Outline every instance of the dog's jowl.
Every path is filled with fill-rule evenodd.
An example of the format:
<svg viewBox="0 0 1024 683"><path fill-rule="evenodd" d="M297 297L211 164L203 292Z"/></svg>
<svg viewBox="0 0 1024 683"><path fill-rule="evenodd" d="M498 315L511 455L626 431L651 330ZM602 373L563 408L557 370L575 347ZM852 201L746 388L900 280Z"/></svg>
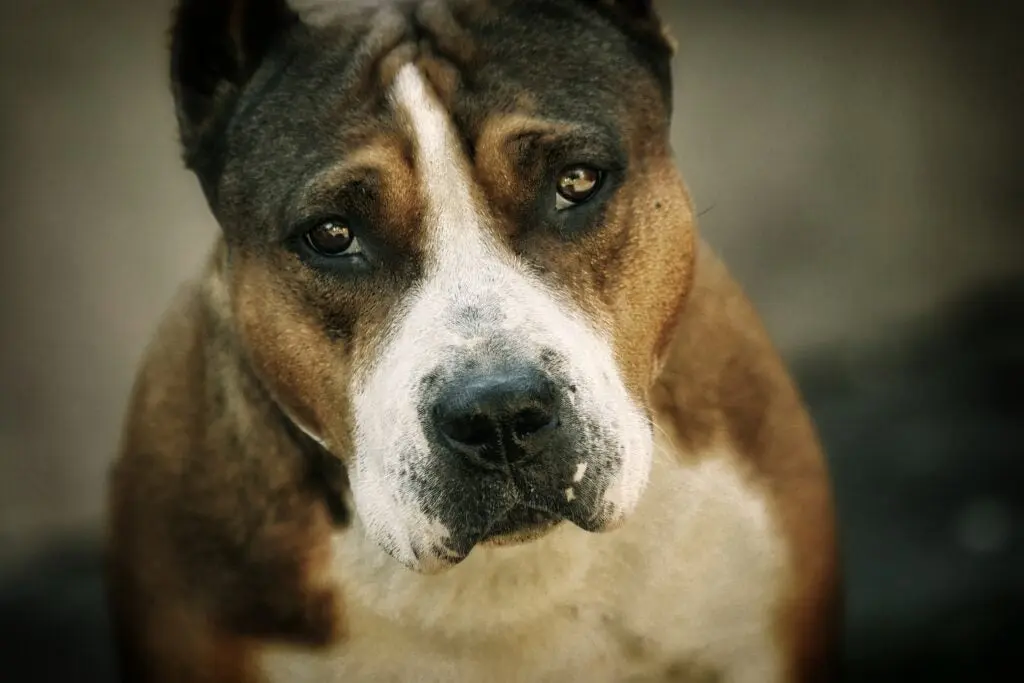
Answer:
<svg viewBox="0 0 1024 683"><path fill-rule="evenodd" d="M221 227L206 269L169 310L139 372L110 489L109 595L125 683L584 682L726 681L740 683L822 683L835 675L839 585L829 480L816 437L796 389L742 292L696 233L692 206L669 149L672 44L651 3L641 0L181 0L172 22L171 77L184 156Z"/></svg>

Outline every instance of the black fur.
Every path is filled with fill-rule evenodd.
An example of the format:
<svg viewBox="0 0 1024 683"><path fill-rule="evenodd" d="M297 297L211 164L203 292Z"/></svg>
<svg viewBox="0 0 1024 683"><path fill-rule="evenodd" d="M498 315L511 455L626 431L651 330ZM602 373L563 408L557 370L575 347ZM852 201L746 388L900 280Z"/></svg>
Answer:
<svg viewBox="0 0 1024 683"><path fill-rule="evenodd" d="M196 171L208 196L213 201L211 180L218 174L223 154L219 139L241 91L284 33L297 22L297 16L289 10L285 0L182 0L177 7L172 34L170 72L186 165Z"/></svg>
<svg viewBox="0 0 1024 683"><path fill-rule="evenodd" d="M389 123L389 114L381 93L359 87L388 50L417 39L444 46L445 40L430 40L430 32L417 21L414 7L408 8L407 25L385 40L372 31L372 17L364 13L328 31L304 26L283 0L181 0L173 32L171 74L186 165L195 172L214 211L231 238L274 238L298 217L293 190L317 170L336 162L367 133ZM538 99L543 113L553 118L599 126L621 107L623 93L634 91L637 83L650 82L666 108L671 108L670 51L650 1L517 0L491 18L473 19L463 27L483 53L462 75L461 89L452 109L460 127L470 138L485 113L509 109L518 94L529 93ZM241 235L232 227L239 222L262 235Z"/></svg>

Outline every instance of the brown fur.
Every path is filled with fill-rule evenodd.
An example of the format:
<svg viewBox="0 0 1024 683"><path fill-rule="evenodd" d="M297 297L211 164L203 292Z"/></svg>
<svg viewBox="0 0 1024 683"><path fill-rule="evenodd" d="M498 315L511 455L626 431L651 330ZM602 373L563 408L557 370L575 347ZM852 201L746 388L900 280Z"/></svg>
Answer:
<svg viewBox="0 0 1024 683"><path fill-rule="evenodd" d="M326 538L333 529L324 498L342 491L324 492L315 464L298 439L283 430L284 420L248 369L219 292L223 258L219 249L203 286L190 288L166 319L142 369L134 391L121 456L112 472L109 582L126 681L238 683L250 680L245 659L247 640L268 639L316 645L334 641L344 632L343 609L325 575L330 556Z"/></svg>
<svg viewBox="0 0 1024 683"><path fill-rule="evenodd" d="M551 285L564 288L573 300L597 320L606 320L612 330L622 371L636 398L646 405L646 392L658 370L692 279L692 265L695 254L692 205L667 148L652 148L644 141L656 131L660 105L648 92L638 105L623 113L620 127L631 141L631 173L604 213L601 229L585 236L568 248L551 234L537 234L516 220L524 212L523 197L532 197L531 185L538 181L529 168L529 147L552 147L559 139L579 133L571 126L518 112L494 116L484 124L476 141L475 177L487 195L486 207L497 214L498 227L520 250L536 255L532 264L541 271L557 274Z"/></svg>
<svg viewBox="0 0 1024 683"><path fill-rule="evenodd" d="M795 569L779 620L779 639L790 652L791 680L811 683L831 680L838 643L839 574L830 485L818 441L797 391L744 294L706 246L702 246L696 280L680 322L671 355L652 393L655 410L669 417L674 429L672 435L690 455L708 452L723 442L748 459L752 482L769 495L789 547L791 564Z"/></svg>
<svg viewBox="0 0 1024 683"><path fill-rule="evenodd" d="M376 248L405 256L393 272L340 286L301 264L294 254L262 241L221 241L201 282L188 289L164 322L138 376L119 458L111 476L109 583L125 683L258 683L251 656L262 643L286 643L318 648L346 638L345 603L332 582L330 536L344 520L348 494L343 465L294 428L292 420L329 443L339 458L351 451L347 379L370 363L391 312L417 274L423 207L410 142L399 119L354 133L337 153L343 164L314 180L300 200L304 208L326 207L341 186L372 186ZM831 679L835 650L839 582L828 477L814 431L795 387L743 293L696 235L692 204L664 142L667 114L650 84L638 84L611 116L625 143L630 171L601 216L601 227L569 240L528 225L526 199L545 186L530 149L576 133L571 124L544 118L537 103L519 92L506 109L459 120L467 145L466 169L495 230L548 284L565 294L610 333L621 372L634 397L664 424L687 458L724 446L740 456L751 485L766 494L788 549L792 572L777 620L777 641L785 650L792 683L821 683ZM379 49L360 56L376 64L365 90L390 81L401 63L414 57L445 107L458 111L463 93L459 68L478 58L477 46L460 30L457 13L421 17L439 38L431 49L402 45L397 31L381 30ZM683 661L665 673L665 680L715 680ZM639 23L638 30L661 33L660 24ZM488 12L486 3L469 3L472 12ZM228 207L223 222L242 222ZM220 189L228 197L234 188L227 180Z"/></svg>
<svg viewBox="0 0 1024 683"><path fill-rule="evenodd" d="M224 276L231 291L232 319L237 323L239 340L253 366L255 372L289 414L310 431L327 436L342 449L350 436L345 430L335 430L337 418L348 414L346 381L353 371L370 360L374 342L401 290L400 284L378 280L341 289L309 272L293 256L279 250L240 249ZM306 201L316 206L318 195L329 195L350 180L375 173L379 225L386 228L388 243L381 248L407 252L419 249L418 226L422 209L414 176L408 163L404 142L393 136L354 151L351 161L322 178ZM325 336L338 340L340 344L325 344Z"/></svg>
<svg viewBox="0 0 1024 683"><path fill-rule="evenodd" d="M344 631L342 601L325 586L326 538L330 530L323 494L305 484L304 453L274 426L281 424L266 397L249 394L239 373L238 350L221 336L210 336L219 318L209 310L210 287L191 290L193 298L170 315L139 379L124 448L112 482L114 515L111 573L116 614L127 637L126 666L195 666L206 671L211 660L236 672L210 681L246 681L246 637L316 644L335 643ZM749 460L752 481L769 494L785 532L794 568L790 596L778 617L780 642L789 650L794 682L829 681L836 641L838 575L827 478L816 441L797 394L743 294L708 249L702 245L694 286L677 326L668 360L650 395L653 411L671 418L672 435L691 455L707 451L716 443L730 443ZM253 429L244 443L262 445L246 454L263 464L241 471L229 463L244 450L222 446L234 441L240 422ZM195 399L218 394L226 384L240 393L219 399L251 413L246 419L230 408L223 419L206 425L202 417L217 401ZM184 680L137 676L127 681ZM252 498L262 503L255 508L243 502ZM232 554L248 552L243 564ZM220 277L214 265L210 279Z"/></svg>

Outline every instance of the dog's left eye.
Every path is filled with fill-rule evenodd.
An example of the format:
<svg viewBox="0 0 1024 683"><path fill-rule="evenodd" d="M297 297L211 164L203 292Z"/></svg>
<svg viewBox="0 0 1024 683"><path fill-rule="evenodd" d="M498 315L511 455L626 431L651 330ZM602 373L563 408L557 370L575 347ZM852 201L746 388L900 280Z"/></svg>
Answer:
<svg viewBox="0 0 1024 683"><path fill-rule="evenodd" d="M560 174L557 180L556 195L556 209L562 211L582 204L593 198L601 188L604 178L603 172L593 167L584 165L578 165L566 168Z"/></svg>
<svg viewBox="0 0 1024 683"><path fill-rule="evenodd" d="M362 252L359 243L350 227L341 219L328 219L320 222L313 227L305 234L304 239L306 243L313 251L322 256L329 257L352 256Z"/></svg>

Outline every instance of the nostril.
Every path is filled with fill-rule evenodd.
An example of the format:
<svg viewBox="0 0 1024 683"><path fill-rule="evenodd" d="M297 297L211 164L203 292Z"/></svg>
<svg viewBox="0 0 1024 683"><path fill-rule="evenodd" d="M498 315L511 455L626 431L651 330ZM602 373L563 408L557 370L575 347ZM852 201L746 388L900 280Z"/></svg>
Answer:
<svg viewBox="0 0 1024 683"><path fill-rule="evenodd" d="M559 422L559 391L550 379L540 372L528 368L498 373L468 373L452 381L438 397L432 409L433 432L444 442L444 447L476 464L491 467L501 467L536 456L544 451Z"/></svg>
<svg viewBox="0 0 1024 683"><path fill-rule="evenodd" d="M493 443L497 436L495 427L489 418L480 414L472 414L445 418L441 417L438 421L439 427L446 437L459 444L472 447L482 447Z"/></svg>
<svg viewBox="0 0 1024 683"><path fill-rule="evenodd" d="M556 418L551 411L535 408L531 408L522 411L517 414L512 421L511 427L514 435L518 437L526 437L531 436L552 425L556 422Z"/></svg>

